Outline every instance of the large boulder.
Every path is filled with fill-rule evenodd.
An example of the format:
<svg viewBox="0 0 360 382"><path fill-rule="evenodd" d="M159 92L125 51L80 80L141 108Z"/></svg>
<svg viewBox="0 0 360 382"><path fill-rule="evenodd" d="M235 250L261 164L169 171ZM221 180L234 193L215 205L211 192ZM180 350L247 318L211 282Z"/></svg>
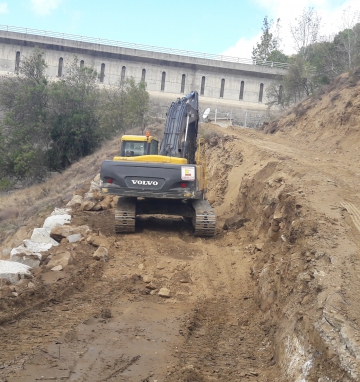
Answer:
<svg viewBox="0 0 360 382"><path fill-rule="evenodd" d="M62 225L64 226L56 226L51 230L50 235L51 237L59 242L63 239L75 235L80 235L80 237L83 237L87 235L91 232L90 228L86 225L76 227L74 226Z"/></svg>
<svg viewBox="0 0 360 382"><path fill-rule="evenodd" d="M108 249L106 247L102 247L102 245L100 248L99 246L95 252L94 251L93 258L96 260L100 260L107 261L108 257Z"/></svg>
<svg viewBox="0 0 360 382"><path fill-rule="evenodd" d="M30 239L35 242L40 243L45 243L53 245L51 246L55 246L59 245L58 242L51 237L49 232L46 229L42 228L35 228Z"/></svg>
<svg viewBox="0 0 360 382"><path fill-rule="evenodd" d="M71 223L71 215L67 214L64 214L60 215L56 215L50 216L44 221L43 228L49 232L50 233L53 227L54 228L56 226L60 226Z"/></svg>
<svg viewBox="0 0 360 382"><path fill-rule="evenodd" d="M92 200L84 200L81 205L81 210L88 211L98 211L102 209L102 207L100 203L95 199L90 199Z"/></svg>
<svg viewBox="0 0 360 382"><path fill-rule="evenodd" d="M72 256L69 251L65 251L52 255L52 256L50 260L47 264L47 268L50 269L60 265L63 269L64 268L73 262L74 260Z"/></svg>
<svg viewBox="0 0 360 382"><path fill-rule="evenodd" d="M73 197L66 205L70 207L73 206L78 206L76 205L80 206L81 205L83 201L83 197L79 195L74 195Z"/></svg>
<svg viewBox="0 0 360 382"><path fill-rule="evenodd" d="M27 265L28 266L34 268L39 266L42 258L41 254L37 252L34 252L23 246L19 246L19 247L14 248L11 250L10 257L10 261L12 262L16 262Z"/></svg>
<svg viewBox="0 0 360 382"><path fill-rule="evenodd" d="M27 278L32 278L32 276L30 272L31 267L27 266L27 265L16 262L0 260L0 279L6 279L10 281L12 283L17 283L20 279Z"/></svg>

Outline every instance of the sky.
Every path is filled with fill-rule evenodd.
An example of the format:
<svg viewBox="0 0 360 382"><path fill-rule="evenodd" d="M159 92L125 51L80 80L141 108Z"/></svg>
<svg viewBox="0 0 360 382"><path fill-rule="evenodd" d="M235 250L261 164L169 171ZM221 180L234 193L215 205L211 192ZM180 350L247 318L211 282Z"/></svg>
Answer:
<svg viewBox="0 0 360 382"><path fill-rule="evenodd" d="M0 20L1 28L6 25L27 28L127 42L147 45L245 58L251 58L252 49L260 40L262 23L265 16L274 20L280 18L282 42L282 50L289 55L294 52L289 25L294 24L304 8L313 7L322 18L321 35L330 35L342 29L343 10L347 10L347 14L351 21L360 14L360 0L252 0L202 0L184 1L162 0L102 0L98 1L72 0L0 0Z"/></svg>

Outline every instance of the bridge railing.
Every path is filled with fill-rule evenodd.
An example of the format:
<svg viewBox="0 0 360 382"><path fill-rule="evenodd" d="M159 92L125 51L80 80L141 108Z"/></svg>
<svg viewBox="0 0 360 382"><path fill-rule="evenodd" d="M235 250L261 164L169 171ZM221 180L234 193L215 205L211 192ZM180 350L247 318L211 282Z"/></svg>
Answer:
<svg viewBox="0 0 360 382"><path fill-rule="evenodd" d="M4 25L0 25L0 30L44 37L50 37L73 41L78 41L100 45L124 48L129 48L137 50L169 54L214 60L228 62L232 62L250 65L257 65L276 68L287 69L289 65L286 63L281 63L269 61L262 61L236 57L197 52L185 50L174 49L155 46L131 43L120 41L97 38L55 32L35 29L12 26ZM100 47L94 47L94 50L100 50Z"/></svg>

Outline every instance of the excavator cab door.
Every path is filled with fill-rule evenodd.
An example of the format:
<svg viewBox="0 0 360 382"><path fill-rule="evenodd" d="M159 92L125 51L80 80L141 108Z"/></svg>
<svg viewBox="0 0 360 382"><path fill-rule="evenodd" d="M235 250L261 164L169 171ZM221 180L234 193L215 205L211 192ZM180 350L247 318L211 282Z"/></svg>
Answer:
<svg viewBox="0 0 360 382"><path fill-rule="evenodd" d="M158 147L159 143L158 141L153 139L149 144L149 154L152 155L158 155Z"/></svg>

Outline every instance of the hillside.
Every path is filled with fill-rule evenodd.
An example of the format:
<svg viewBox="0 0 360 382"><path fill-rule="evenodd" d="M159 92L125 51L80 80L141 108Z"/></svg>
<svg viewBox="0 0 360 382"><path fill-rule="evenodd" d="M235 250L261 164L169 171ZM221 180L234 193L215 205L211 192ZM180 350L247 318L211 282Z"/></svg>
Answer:
<svg viewBox="0 0 360 382"><path fill-rule="evenodd" d="M357 73L342 75L322 94L304 101L286 115L266 126L264 132L235 127L224 130L214 125L202 125L202 134L207 136L208 171L210 186L208 197L216 211L218 219L215 238L193 238L191 227L184 220L149 216L141 218L134 235L113 235L113 200L103 200L99 211L85 211L79 206L73 206L71 226L81 231L82 239L72 243L66 238L45 254L39 267L32 271L33 279L9 285L2 281L0 301L0 333L4 340L0 355L0 379L11 381L47 380L106 381L280 381L316 382L335 381L353 382L360 379L360 329L360 238L359 151L360 85ZM21 203L33 207L33 213L16 233L3 230L2 259L8 257L7 251L31 236L33 227L40 227L55 207L64 207L74 194L82 196L88 191L104 157L117 148L117 143L111 143L107 148L75 165L60 177L26 192L32 202L25 202L25 194L18 192L1 198L1 205L22 210ZM71 261L59 271L51 271L47 264L66 252ZM100 244L108 249L107 257L92 257ZM169 296L165 298L161 288L167 288Z"/></svg>

